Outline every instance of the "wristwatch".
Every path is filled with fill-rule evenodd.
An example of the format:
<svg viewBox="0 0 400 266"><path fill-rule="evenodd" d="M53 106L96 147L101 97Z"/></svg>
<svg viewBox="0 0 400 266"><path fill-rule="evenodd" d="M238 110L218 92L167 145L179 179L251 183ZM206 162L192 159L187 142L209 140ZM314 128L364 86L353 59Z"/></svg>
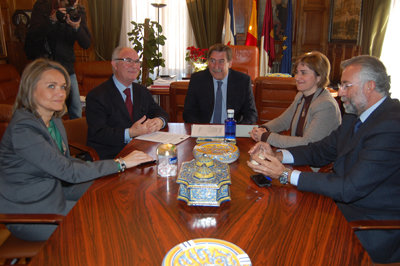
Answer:
<svg viewBox="0 0 400 266"><path fill-rule="evenodd" d="M127 166L125 162L122 158L118 158L113 160L117 163L118 163L118 165L119 171L117 172L124 172L126 170Z"/></svg>
<svg viewBox="0 0 400 266"><path fill-rule="evenodd" d="M286 168L285 169L279 177L279 180L281 184L287 184L288 182L288 178L290 169Z"/></svg>

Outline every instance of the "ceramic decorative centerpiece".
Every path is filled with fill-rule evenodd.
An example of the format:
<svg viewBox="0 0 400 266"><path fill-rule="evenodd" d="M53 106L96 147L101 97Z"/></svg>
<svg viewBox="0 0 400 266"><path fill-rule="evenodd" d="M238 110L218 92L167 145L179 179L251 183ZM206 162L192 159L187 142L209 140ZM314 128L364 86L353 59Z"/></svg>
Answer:
<svg viewBox="0 0 400 266"><path fill-rule="evenodd" d="M231 183L230 173L228 164L217 161L207 156L201 156L193 160L182 164L176 183L180 184L178 195L178 199L181 200L186 201L189 206L219 206L222 202L230 200L230 190L229 186Z"/></svg>
<svg viewBox="0 0 400 266"><path fill-rule="evenodd" d="M249 257L241 248L234 244L225 240L210 238L200 238L183 242L172 248L163 259L162 266L191 265L223 265L251 266L252 264Z"/></svg>
<svg viewBox="0 0 400 266"><path fill-rule="evenodd" d="M231 163L237 160L239 156L239 151L238 147L234 144L233 143L219 142L205 142L196 145L193 150L193 153L195 158L199 158L204 155L224 163Z"/></svg>

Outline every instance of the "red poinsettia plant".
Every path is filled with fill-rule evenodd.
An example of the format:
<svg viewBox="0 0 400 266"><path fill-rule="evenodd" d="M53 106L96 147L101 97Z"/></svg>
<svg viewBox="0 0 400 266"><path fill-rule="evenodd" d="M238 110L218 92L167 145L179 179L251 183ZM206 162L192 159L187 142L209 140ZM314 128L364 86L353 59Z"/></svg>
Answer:
<svg viewBox="0 0 400 266"><path fill-rule="evenodd" d="M194 62L199 63L205 63L207 59L207 57L208 49L204 49L193 47L195 46L189 46L191 47L187 47L187 51L185 59L187 61L194 63Z"/></svg>

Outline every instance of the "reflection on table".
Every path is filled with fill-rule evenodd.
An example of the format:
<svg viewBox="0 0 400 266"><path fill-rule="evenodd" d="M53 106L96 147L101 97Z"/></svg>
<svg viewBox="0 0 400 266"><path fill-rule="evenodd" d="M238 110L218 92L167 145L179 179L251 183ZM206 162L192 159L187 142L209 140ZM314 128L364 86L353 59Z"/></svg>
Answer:
<svg viewBox="0 0 400 266"><path fill-rule="evenodd" d="M219 207L189 207L185 202L177 200L178 186L175 182L176 178L157 178L155 165L146 165L131 169L121 173L97 180L68 215L41 251L33 260L31 265L160 265L163 259L170 249L187 240L201 238L215 238L231 242L245 251L254 265L372 265L371 261L343 216L332 200L320 195L299 191L291 185L282 185L275 181L270 188L259 188L250 179L252 172L245 163L250 158L247 152L254 143L250 138L238 138L237 143L240 150L240 158L230 165L231 177L231 201L225 202ZM178 164L193 159L192 151L196 139L190 138L178 145ZM155 156L157 143L134 140L123 150L121 156L134 149L140 149ZM190 125L169 123L169 132L184 134L190 134Z"/></svg>

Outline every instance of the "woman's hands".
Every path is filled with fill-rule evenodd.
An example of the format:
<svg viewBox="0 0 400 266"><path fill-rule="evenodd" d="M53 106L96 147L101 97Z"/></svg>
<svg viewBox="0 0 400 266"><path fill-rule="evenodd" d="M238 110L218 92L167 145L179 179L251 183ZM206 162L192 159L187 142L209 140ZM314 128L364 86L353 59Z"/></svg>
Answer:
<svg viewBox="0 0 400 266"><path fill-rule="evenodd" d="M127 168L130 168L146 162L153 161L154 159L149 155L141 151L135 150L126 156L122 158L125 161Z"/></svg>
<svg viewBox="0 0 400 266"><path fill-rule="evenodd" d="M263 134L263 133L267 132L267 129L262 127L254 127L249 133L253 140L257 142L261 141L261 137Z"/></svg>

